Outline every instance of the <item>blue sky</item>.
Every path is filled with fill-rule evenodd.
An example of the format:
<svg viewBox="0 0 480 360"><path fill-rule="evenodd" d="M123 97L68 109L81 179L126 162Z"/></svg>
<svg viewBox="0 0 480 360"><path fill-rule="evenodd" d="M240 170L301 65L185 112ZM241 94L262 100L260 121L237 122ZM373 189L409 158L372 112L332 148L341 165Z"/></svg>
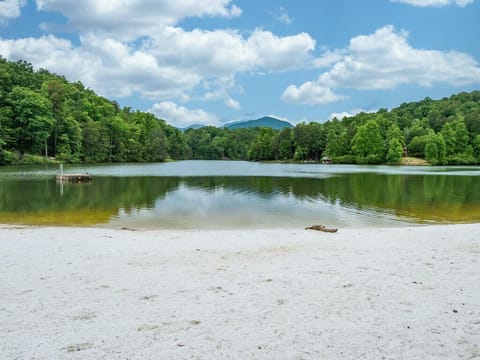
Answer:
<svg viewBox="0 0 480 360"><path fill-rule="evenodd" d="M172 124L180 127L196 124L220 125L228 121L257 118L266 115L273 115L293 122L325 121L332 117L395 107L403 102L420 100L426 97L441 98L455 93L480 89L480 0L260 0L111 0L107 1L35 0L0 0L0 55L11 60L25 59L37 68L44 68L67 77L71 81L80 81L99 94L118 101L121 105L152 112Z"/></svg>

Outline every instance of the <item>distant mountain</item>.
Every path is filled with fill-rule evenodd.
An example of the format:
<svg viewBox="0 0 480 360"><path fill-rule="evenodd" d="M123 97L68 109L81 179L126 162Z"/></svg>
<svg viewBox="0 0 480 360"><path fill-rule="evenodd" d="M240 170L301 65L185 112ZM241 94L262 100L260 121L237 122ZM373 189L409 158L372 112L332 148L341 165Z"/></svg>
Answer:
<svg viewBox="0 0 480 360"><path fill-rule="evenodd" d="M242 121L231 122L224 125L224 128L232 129L244 128L265 127L269 127L278 130L280 130L286 127L291 128L295 127L289 122L282 120L277 119L272 117L267 116L259 119Z"/></svg>
<svg viewBox="0 0 480 360"><path fill-rule="evenodd" d="M184 128L179 128L179 130L184 131L186 131L190 129L199 129L205 127L205 125L199 124L193 124L189 126Z"/></svg>

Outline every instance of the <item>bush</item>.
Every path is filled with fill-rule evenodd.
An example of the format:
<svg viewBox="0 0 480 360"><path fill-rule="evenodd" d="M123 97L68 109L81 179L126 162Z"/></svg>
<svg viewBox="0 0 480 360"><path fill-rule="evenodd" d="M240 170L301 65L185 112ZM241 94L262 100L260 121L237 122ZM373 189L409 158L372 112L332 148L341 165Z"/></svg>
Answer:
<svg viewBox="0 0 480 360"><path fill-rule="evenodd" d="M17 154L13 152L5 150L3 156L2 164L7 165L13 165L18 163L19 162Z"/></svg>
<svg viewBox="0 0 480 360"><path fill-rule="evenodd" d="M384 163L384 159L379 155L369 155L365 157L356 156L356 163L359 164L380 164Z"/></svg>
<svg viewBox="0 0 480 360"><path fill-rule="evenodd" d="M342 155L344 156L332 157L332 162L336 164L356 164L356 157L353 155Z"/></svg>
<svg viewBox="0 0 480 360"><path fill-rule="evenodd" d="M424 158L425 156L425 148L427 137L428 136L415 136L408 145L407 147L409 156Z"/></svg>
<svg viewBox="0 0 480 360"><path fill-rule="evenodd" d="M403 148L400 142L397 138L392 138L389 142L389 148L387 153L387 157L386 159L388 164L398 164L401 160L403 153Z"/></svg>
<svg viewBox="0 0 480 360"><path fill-rule="evenodd" d="M37 155L25 154L22 160L21 159L21 163L28 164L45 164L53 162L47 159L43 156Z"/></svg>
<svg viewBox="0 0 480 360"><path fill-rule="evenodd" d="M451 155L447 157L447 164L450 165L473 165L478 163L477 159L472 155L468 154L454 154L456 155Z"/></svg>

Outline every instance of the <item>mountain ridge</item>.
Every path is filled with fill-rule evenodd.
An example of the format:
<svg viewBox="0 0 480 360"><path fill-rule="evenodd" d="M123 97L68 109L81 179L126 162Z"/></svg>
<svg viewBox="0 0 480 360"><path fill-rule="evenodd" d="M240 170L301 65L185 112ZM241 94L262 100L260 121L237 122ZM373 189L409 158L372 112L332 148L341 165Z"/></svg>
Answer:
<svg viewBox="0 0 480 360"><path fill-rule="evenodd" d="M232 121L225 124L217 127L218 128L230 129L231 130L242 128L269 127L276 130L281 130L286 127L291 128L295 126L287 121L276 118L272 116L264 116L260 118L252 120L246 120ZM195 124L183 128L179 128L180 130L185 131L192 129L199 129L210 125Z"/></svg>
<svg viewBox="0 0 480 360"><path fill-rule="evenodd" d="M251 120L246 120L231 122L224 125L223 124L223 128L227 128L232 130L234 129L243 128L266 127L270 127L277 130L280 130L286 127L291 128L295 126L287 121L283 120L270 116L265 116L259 119Z"/></svg>

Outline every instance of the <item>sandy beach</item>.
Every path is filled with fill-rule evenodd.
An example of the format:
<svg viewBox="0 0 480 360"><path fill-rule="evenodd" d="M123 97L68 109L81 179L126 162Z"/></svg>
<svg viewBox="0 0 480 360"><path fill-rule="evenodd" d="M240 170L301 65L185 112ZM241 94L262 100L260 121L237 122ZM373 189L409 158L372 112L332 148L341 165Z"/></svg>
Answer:
<svg viewBox="0 0 480 360"><path fill-rule="evenodd" d="M94 228L44 228L0 226L0 359L363 359L472 359L480 357L480 224L469 225L423 226L382 229L346 229L334 234L303 230L137 231Z"/></svg>

